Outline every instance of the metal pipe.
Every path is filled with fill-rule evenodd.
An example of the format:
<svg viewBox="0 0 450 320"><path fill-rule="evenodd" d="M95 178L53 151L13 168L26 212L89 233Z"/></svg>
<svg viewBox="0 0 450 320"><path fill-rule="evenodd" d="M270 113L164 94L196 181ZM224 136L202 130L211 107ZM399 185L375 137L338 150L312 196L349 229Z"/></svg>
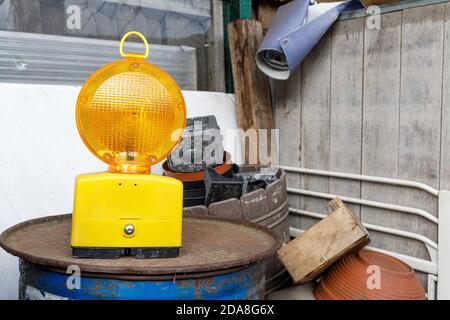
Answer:
<svg viewBox="0 0 450 320"><path fill-rule="evenodd" d="M437 298L440 300L446 300L450 299L450 276L449 272L450 268L450 238L449 234L450 226L450 191L442 190L439 195L438 208L440 222L438 226L438 239L439 247L437 261L438 261L439 279L437 283Z"/></svg>
<svg viewBox="0 0 450 320"><path fill-rule="evenodd" d="M431 261L426 260L409 256L391 251L372 247L367 245L365 248L366 249L390 255L406 263L416 270L430 274L437 275L438 269L437 264ZM300 235L305 231L297 228L290 227L289 230L290 236L295 237Z"/></svg>
<svg viewBox="0 0 450 320"><path fill-rule="evenodd" d="M408 187L419 189L427 192L435 196L439 196L439 190L420 182L406 180L372 176L338 172L322 170L302 168L297 167L285 166L281 166L279 167L288 172L291 172L307 174L324 176L347 179L387 184Z"/></svg>
<svg viewBox="0 0 450 320"><path fill-rule="evenodd" d="M436 300L436 284L438 281L438 277L434 275L430 274L428 274L427 291L427 299L430 300Z"/></svg>
<svg viewBox="0 0 450 320"><path fill-rule="evenodd" d="M395 229L366 223L362 223L367 229L371 230L385 233L404 237L416 240L422 242L427 245L437 250L438 250L438 246L435 242L424 236L410 232ZM293 213L310 217L319 219L323 219L327 215L294 208L289 208L289 211Z"/></svg>
<svg viewBox="0 0 450 320"><path fill-rule="evenodd" d="M373 207L390 210L413 214L420 216L434 223L438 224L438 218L425 210L398 205L382 203L382 202L361 199L343 196L339 196L343 200L341 201ZM329 199L333 199L338 196L331 194L294 188L287 188L287 191L291 193L309 196L322 198Z"/></svg>
<svg viewBox="0 0 450 320"><path fill-rule="evenodd" d="M410 266L415 270L423 272L428 274L437 275L438 270L437 263L423 259L410 256L391 251L368 246L364 249L366 249L392 256L404 262Z"/></svg>

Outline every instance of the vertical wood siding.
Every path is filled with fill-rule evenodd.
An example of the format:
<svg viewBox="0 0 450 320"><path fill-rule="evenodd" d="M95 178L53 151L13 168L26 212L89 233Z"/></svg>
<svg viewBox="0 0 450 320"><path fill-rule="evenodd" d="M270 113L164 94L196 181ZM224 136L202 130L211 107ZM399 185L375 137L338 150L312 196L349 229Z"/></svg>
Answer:
<svg viewBox="0 0 450 320"><path fill-rule="evenodd" d="M280 163L285 165L405 179L423 182L435 188L450 189L450 2L381 14L381 30L366 29L366 18L361 18L338 21L316 46L293 77L285 82L275 82L275 124L280 131ZM355 181L294 174L289 174L289 185L306 189L421 208L437 215L437 199L427 193L407 188ZM423 218L391 211L352 205L352 210L366 222L419 233L437 242L437 227ZM430 259L427 251L421 243L371 231L372 245L421 258ZM326 201L308 197L290 196L291 206L314 212L327 213ZM292 225L304 229L315 223L314 218L292 218Z"/></svg>

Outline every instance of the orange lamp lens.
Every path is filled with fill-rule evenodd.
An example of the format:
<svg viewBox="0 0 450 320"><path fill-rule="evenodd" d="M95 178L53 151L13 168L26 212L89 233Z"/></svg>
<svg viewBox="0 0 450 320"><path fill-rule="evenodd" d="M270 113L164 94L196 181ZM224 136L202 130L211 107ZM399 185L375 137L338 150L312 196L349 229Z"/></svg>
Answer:
<svg viewBox="0 0 450 320"><path fill-rule="evenodd" d="M76 113L77 125L81 138L92 153L105 162L109 164L109 170L113 172L132 173L150 173L150 167L165 158L177 144L185 127L186 115L185 103L180 89L176 83L164 70L144 61L143 55L133 54L127 54L126 59L110 63L101 68L92 74L82 87L77 103Z"/></svg>

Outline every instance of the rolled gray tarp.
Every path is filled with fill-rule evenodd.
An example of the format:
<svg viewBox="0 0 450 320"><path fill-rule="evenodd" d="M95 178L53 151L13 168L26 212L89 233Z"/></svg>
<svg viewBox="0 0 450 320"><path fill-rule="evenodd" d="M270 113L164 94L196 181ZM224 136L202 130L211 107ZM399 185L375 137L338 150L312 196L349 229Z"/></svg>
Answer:
<svg viewBox="0 0 450 320"><path fill-rule="evenodd" d="M295 0L279 8L270 28L267 33L256 54L256 62L259 69L269 77L280 80L286 80L291 75L292 71L296 69L311 50L336 20L341 12L346 8L351 1L322 3L318 4L314 2L311 5L310 0Z"/></svg>

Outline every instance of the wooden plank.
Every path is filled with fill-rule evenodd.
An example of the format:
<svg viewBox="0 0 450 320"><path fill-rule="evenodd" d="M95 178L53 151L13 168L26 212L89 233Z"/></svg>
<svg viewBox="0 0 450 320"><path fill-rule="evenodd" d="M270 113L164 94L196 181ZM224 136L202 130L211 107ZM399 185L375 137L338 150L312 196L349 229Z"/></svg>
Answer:
<svg viewBox="0 0 450 320"><path fill-rule="evenodd" d="M369 236L368 232L352 212L338 199L334 199L330 203L333 212L292 241L282 247L278 252L278 256L290 274L296 284L311 281L324 271L336 261L344 256L361 248L370 242Z"/></svg>
<svg viewBox="0 0 450 320"><path fill-rule="evenodd" d="M330 119L330 170L351 173L361 173L361 167L362 99L363 67L363 37L364 19L346 20L334 25L332 32L332 56L333 62L331 68L331 96ZM360 182L331 178L329 184L329 193L345 196L360 197ZM359 218L360 212L360 207L352 204L351 209Z"/></svg>
<svg viewBox="0 0 450 320"><path fill-rule="evenodd" d="M229 39L236 101L237 115L239 127L245 131L249 129L273 129L273 119L271 99L271 93L268 78L258 69L254 58L258 47L263 37L262 24L255 20L246 19L242 19L231 22L228 26ZM249 163L247 143L244 147L246 163Z"/></svg>
<svg viewBox="0 0 450 320"><path fill-rule="evenodd" d="M305 168L329 170L330 160L330 81L331 59L331 32L328 32L320 41L305 59L302 65L302 92L301 96L302 118L301 128L302 132L302 143L301 147L302 155L302 164ZM311 175L304 175L302 179L302 189L318 191L328 193L329 191L329 181L328 177L322 177ZM325 214L328 213L327 200L310 197L303 197L301 203L301 208L308 211ZM301 217L300 229L305 230L319 220L307 217Z"/></svg>
<svg viewBox="0 0 450 320"><path fill-rule="evenodd" d="M332 31L331 59L330 150L330 170L401 178L421 181L438 188L450 188L450 108L448 90L450 83L448 43L450 26L444 29L443 5L439 4L382 15L382 30L365 30L364 21L360 20L359 27L354 27L355 20L337 22ZM309 113L308 100L322 96L309 79L311 74L303 63L302 92L287 93L287 87L280 91L277 84L276 96L288 95L283 101L291 107L295 103L302 108L300 112L302 145L301 165L307 167L314 162L307 159L315 150L307 145L313 145L307 128ZM363 183L361 193L363 198L377 200L420 208L435 213L437 204L436 198L420 191ZM426 220L407 214L395 213L363 207L362 218L367 222L423 234L436 241L436 226ZM423 258L430 258L420 242L375 233L374 246L380 247ZM359 182L351 182L344 180L330 179L329 192L359 197ZM309 177L304 174L301 184L302 188L313 189L313 185L303 182ZM316 69L316 78L325 77L322 70ZM299 202L304 209L308 208L303 197ZM292 98L292 93L301 97L301 103ZM290 80L285 85L299 89ZM294 161L292 157L280 163ZM286 129L287 140L291 137ZM446 42L442 42L444 31ZM361 70L364 63L364 77ZM445 67L442 76L442 63ZM277 109L274 114L279 117ZM322 111L316 113L323 115Z"/></svg>
<svg viewBox="0 0 450 320"><path fill-rule="evenodd" d="M267 1L261 1L256 4L256 17L258 21L262 23L263 28L264 32L271 26L273 18L275 17L277 9L279 5L279 4L273 2Z"/></svg>
<svg viewBox="0 0 450 320"><path fill-rule="evenodd" d="M398 178L399 119L401 44L401 11L381 15L381 30L364 28L364 81L363 114L362 167L362 174L369 175ZM404 217L391 211L362 206L361 211L361 221L373 224L390 227L397 227ZM363 199L378 201L395 204L397 203L397 187L364 182L362 186L361 194ZM371 232L372 246L384 249L400 252L405 251L401 249L411 244L410 240L381 233Z"/></svg>
<svg viewBox="0 0 450 320"><path fill-rule="evenodd" d="M212 12L212 23L208 35L208 70L209 90L219 92L225 92L225 72L224 49L224 38L223 15L223 5L221 0L211 0Z"/></svg>
<svg viewBox="0 0 450 320"><path fill-rule="evenodd" d="M443 28L444 6L440 4L431 6L410 9L403 11L402 28L401 77L400 102L399 153L399 178L419 181L436 188L439 188L440 144L441 110L443 47ZM426 193L416 190L408 190L400 189L398 196L398 203L423 209L435 214L437 213L437 202L436 198ZM405 230L410 230L425 235L435 241L437 240L437 230L435 225L422 218L410 215L404 217L397 226ZM423 246L407 246L404 253L423 258L429 257Z"/></svg>
<svg viewBox="0 0 450 320"><path fill-rule="evenodd" d="M301 68L298 68L291 76L289 80L285 81L274 81L275 86L274 99L274 116L276 129L279 130L279 158L280 164L288 166L298 167L302 166L301 151L302 132L301 127L302 110L301 105L302 101L301 96ZM289 187L301 188L302 175L295 173L286 173L286 182ZM289 194L288 197L289 207L301 208L301 200L299 195ZM295 215L290 215L290 226L300 228L300 217Z"/></svg>

